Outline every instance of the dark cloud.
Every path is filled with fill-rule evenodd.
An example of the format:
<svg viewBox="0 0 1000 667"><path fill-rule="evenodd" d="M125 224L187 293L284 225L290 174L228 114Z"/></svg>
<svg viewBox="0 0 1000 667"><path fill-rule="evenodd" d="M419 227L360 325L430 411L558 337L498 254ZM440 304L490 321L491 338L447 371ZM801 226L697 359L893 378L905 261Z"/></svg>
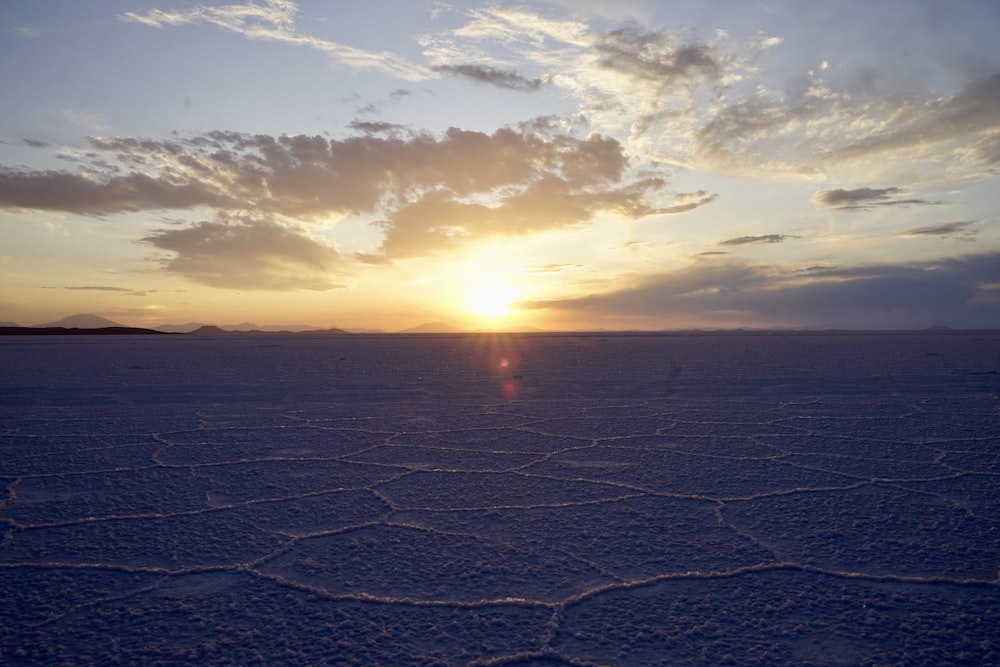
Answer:
<svg viewBox="0 0 1000 667"><path fill-rule="evenodd" d="M131 289L109 286L65 286L64 289L69 290L103 291L124 292L131 292L135 291Z"/></svg>
<svg viewBox="0 0 1000 667"><path fill-rule="evenodd" d="M389 133L396 133L403 132L407 129L404 125L386 122L370 121L361 121L355 120L350 123L349 127L354 130L368 134Z"/></svg>
<svg viewBox="0 0 1000 667"><path fill-rule="evenodd" d="M979 231L976 227L979 221L958 221L956 222L946 223L937 225L920 227L903 231L900 235L905 236L935 236L943 238L967 238L975 236Z"/></svg>
<svg viewBox="0 0 1000 667"><path fill-rule="evenodd" d="M195 282L214 287L232 288L248 290L326 290L340 286L331 282L331 275L340 267L341 259L336 250L312 238L300 229L268 220L248 218L230 218L219 221L200 222L185 228L156 230L141 241L174 254L170 258L162 260L163 270L182 275Z"/></svg>
<svg viewBox="0 0 1000 667"><path fill-rule="evenodd" d="M647 31L632 23L616 30L600 33L595 40L593 47L599 59L599 66L612 69L630 76L655 82L659 85L670 86L682 82L701 79L714 80L718 78L723 69L724 64L719 55L711 46L703 44L678 44L676 36L664 33Z"/></svg>
<svg viewBox="0 0 1000 667"><path fill-rule="evenodd" d="M495 86L501 88L525 92L535 92L545 85L545 80L540 78L528 79L513 71L499 69L484 65L464 64L460 65L442 65L434 67L435 71L449 75Z"/></svg>
<svg viewBox="0 0 1000 667"><path fill-rule="evenodd" d="M837 210L854 211L868 210L875 207L902 206L923 206L938 205L943 202L912 198L899 198L895 196L905 193L903 189L898 187L876 188L865 187L851 190L839 189L823 190L816 193L813 198L814 203Z"/></svg>
<svg viewBox="0 0 1000 667"><path fill-rule="evenodd" d="M502 128L491 134L451 128L440 137L427 134L383 137L362 135L334 141L317 136L268 136L219 131L172 141L119 138L90 140L104 161L90 160L79 172L3 169L0 173L0 207L24 207L80 213L105 213L164 208L184 209L202 205L223 209L244 209L298 217L327 217L332 213L372 212L388 202L405 202L424 191L441 190L461 197L506 188L527 186L555 174L576 190L621 181L628 162L620 142L597 134L583 139L568 135ZM156 175L129 169L140 165L146 169L158 168Z"/></svg>
<svg viewBox="0 0 1000 667"><path fill-rule="evenodd" d="M750 236L745 236L732 238L719 242L718 245L725 246L751 245L756 244L772 244L779 243L790 238L799 238L799 236L778 234L766 234L768 235Z"/></svg>
<svg viewBox="0 0 1000 667"><path fill-rule="evenodd" d="M579 312L592 320L601 319L611 325L615 318L652 317L660 321L728 325L734 322L756 326L796 326L858 328L921 328L937 323L970 328L995 328L1000 326L1000 300L991 286L1000 283L1000 253L991 252L910 265L886 264L857 267L813 267L800 271L719 257L704 257L681 269L635 280L630 286L584 297L525 303L522 307Z"/></svg>
<svg viewBox="0 0 1000 667"><path fill-rule="evenodd" d="M101 215L133 211L165 209L187 209L199 206L227 207L235 205L236 201L227 193L219 191L192 178L173 178L165 175L156 177L136 172L121 176L110 174L94 177L88 174L54 170L32 171L0 168L0 208L16 208L59 211L93 215Z"/></svg>
<svg viewBox="0 0 1000 667"><path fill-rule="evenodd" d="M629 180L628 158L620 141L596 134L583 138L564 133L550 120L544 120L486 133L451 128L441 135L407 132L394 125L356 122L354 128L367 133L333 141L320 136L258 135L221 131L164 140L133 138L91 138L91 155L77 159L78 171L33 171L25 168L0 170L0 208L28 208L101 215L144 210L211 208L227 214L274 216L301 222L325 221L333 217L356 214L373 216L386 233L383 250L389 258L430 254L453 247L458 243L488 236L519 234L586 223L599 211L615 211L632 218L690 210L715 198L703 191L678 195L672 206L658 206L655 198L667 180L651 172Z"/></svg>

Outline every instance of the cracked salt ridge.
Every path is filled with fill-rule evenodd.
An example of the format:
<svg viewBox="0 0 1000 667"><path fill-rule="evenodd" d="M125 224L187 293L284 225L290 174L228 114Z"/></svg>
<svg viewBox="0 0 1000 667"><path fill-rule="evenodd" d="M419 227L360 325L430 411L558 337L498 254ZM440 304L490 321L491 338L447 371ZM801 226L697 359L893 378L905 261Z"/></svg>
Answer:
<svg viewBox="0 0 1000 667"><path fill-rule="evenodd" d="M996 517L1000 471L1000 335L955 333L895 335L640 336L269 337L269 348L247 339L4 340L0 345L0 483L6 492L0 503L0 662L138 662L404 664L918 664L998 662L1000 532Z"/></svg>

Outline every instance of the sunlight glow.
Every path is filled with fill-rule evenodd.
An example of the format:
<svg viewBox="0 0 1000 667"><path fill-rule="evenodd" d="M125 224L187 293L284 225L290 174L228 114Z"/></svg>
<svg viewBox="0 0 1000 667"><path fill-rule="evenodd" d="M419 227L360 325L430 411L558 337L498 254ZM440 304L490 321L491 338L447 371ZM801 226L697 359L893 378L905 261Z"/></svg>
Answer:
<svg viewBox="0 0 1000 667"><path fill-rule="evenodd" d="M508 287L497 285L485 285L474 288L467 294L464 306L467 311L489 318L498 318L511 314L510 305L514 298L513 291Z"/></svg>

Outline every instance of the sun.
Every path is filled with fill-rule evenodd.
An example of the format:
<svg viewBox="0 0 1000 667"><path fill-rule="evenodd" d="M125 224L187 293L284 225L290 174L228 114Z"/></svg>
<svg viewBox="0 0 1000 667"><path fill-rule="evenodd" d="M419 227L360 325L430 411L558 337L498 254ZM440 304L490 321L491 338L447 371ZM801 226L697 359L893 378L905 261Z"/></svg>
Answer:
<svg viewBox="0 0 1000 667"><path fill-rule="evenodd" d="M465 302L465 309L478 315L489 318L498 318L508 315L511 311L510 306L514 298L513 290L504 286L496 285L487 285L477 287L468 292Z"/></svg>

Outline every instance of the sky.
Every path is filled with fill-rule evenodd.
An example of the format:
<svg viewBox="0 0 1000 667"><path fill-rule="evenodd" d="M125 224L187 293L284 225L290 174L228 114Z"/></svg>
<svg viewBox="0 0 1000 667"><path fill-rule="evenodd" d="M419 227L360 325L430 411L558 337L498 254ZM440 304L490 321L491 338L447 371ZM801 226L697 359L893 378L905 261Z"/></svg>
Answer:
<svg viewBox="0 0 1000 667"><path fill-rule="evenodd" d="M77 313L94 313L134 327L199 322L399 330L433 321L465 328L654 329L761 327L880 329L1000 327L1000 39L1000 4L992 0L841 2L682 0L533 0L526 3L401 0L196 2L164 0L17 0L0 5L0 320L30 326Z"/></svg>

